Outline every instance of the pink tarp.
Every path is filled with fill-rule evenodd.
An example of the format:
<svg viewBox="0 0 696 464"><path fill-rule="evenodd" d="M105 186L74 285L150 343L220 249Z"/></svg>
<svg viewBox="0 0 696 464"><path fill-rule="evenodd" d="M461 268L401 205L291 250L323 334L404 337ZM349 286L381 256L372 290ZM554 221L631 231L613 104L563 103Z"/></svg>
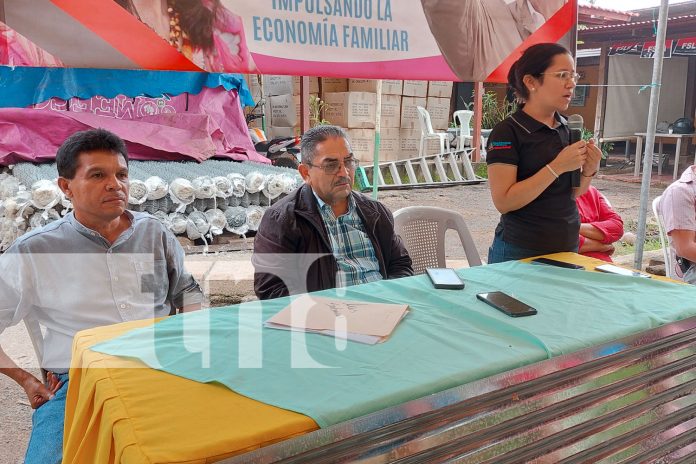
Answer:
<svg viewBox="0 0 696 464"><path fill-rule="evenodd" d="M181 113L165 113L139 117L119 119L87 112L59 111L48 109L10 108L0 109L0 165L8 165L23 161L44 162L54 160L57 149L68 136L77 131L100 127L116 133L126 141L130 158L138 160L192 160L201 161L213 157L229 158L238 161L254 161L269 164L269 160L256 152L250 139L236 92L228 92L220 88L204 88L198 95L188 95L188 111Z"/></svg>

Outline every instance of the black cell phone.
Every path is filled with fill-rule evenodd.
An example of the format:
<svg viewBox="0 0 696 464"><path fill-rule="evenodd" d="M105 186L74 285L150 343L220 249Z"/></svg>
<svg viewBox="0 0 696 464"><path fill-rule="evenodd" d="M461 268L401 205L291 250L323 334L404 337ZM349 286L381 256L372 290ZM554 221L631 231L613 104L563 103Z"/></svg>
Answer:
<svg viewBox="0 0 696 464"><path fill-rule="evenodd" d="M595 270L602 272L620 275L629 276L648 278L651 278L651 275L637 271L620 267L610 264L602 264L604 265L596 266Z"/></svg>
<svg viewBox="0 0 696 464"><path fill-rule="evenodd" d="M427 268L426 271L435 288L440 289L464 289L465 284L454 270L449 268Z"/></svg>
<svg viewBox="0 0 696 464"><path fill-rule="evenodd" d="M531 261L532 263L539 264L543 264L555 266L570 269L585 270L584 266L546 258L536 258Z"/></svg>
<svg viewBox="0 0 696 464"><path fill-rule="evenodd" d="M507 315L513 317L520 317L529 316L537 314L537 310L530 306L500 291L481 293L477 294L478 299L501 311Z"/></svg>

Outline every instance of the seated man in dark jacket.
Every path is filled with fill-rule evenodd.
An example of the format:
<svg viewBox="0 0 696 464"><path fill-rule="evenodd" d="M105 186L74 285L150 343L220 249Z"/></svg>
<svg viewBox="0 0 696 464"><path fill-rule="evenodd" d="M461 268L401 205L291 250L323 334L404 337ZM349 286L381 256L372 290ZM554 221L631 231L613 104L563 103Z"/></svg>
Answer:
<svg viewBox="0 0 696 464"><path fill-rule="evenodd" d="M353 156L346 133L340 127L323 125L312 128L303 135L301 145L302 162L298 169L305 182L301 187L269 208L264 215L256 235L252 260L255 267L254 288L259 299L268 299L295 294L413 275L411 260L400 237L394 233L393 217L390 211L380 203L352 190L354 175L358 162Z"/></svg>

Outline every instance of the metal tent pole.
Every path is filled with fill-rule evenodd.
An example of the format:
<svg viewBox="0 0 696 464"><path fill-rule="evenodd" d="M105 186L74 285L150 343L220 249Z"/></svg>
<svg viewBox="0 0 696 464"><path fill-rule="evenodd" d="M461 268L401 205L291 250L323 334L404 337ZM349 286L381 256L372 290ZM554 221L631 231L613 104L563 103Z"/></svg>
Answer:
<svg viewBox="0 0 696 464"><path fill-rule="evenodd" d="M646 231L646 227L649 193L652 170L652 162L657 121L665 44L668 7L668 0L661 0L658 23L651 88L650 101L645 149L643 160L644 168L641 186L640 205L637 236L634 259L634 269L641 269Z"/></svg>
<svg viewBox="0 0 696 464"><path fill-rule="evenodd" d="M376 92L377 96L376 101L376 110L375 133L374 145L373 166L372 193L372 198L377 201L378 197L379 150L381 143L381 112L382 90L382 81L380 78L376 83Z"/></svg>

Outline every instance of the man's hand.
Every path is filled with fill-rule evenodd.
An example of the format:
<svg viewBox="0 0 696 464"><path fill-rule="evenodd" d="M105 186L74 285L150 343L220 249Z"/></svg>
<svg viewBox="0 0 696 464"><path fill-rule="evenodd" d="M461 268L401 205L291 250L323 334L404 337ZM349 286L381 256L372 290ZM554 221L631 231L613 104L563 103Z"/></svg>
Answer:
<svg viewBox="0 0 696 464"><path fill-rule="evenodd" d="M33 375L28 375L22 383L22 386L33 409L37 409L52 398L62 385L62 382L54 374L49 372L47 376L48 386L45 385Z"/></svg>

